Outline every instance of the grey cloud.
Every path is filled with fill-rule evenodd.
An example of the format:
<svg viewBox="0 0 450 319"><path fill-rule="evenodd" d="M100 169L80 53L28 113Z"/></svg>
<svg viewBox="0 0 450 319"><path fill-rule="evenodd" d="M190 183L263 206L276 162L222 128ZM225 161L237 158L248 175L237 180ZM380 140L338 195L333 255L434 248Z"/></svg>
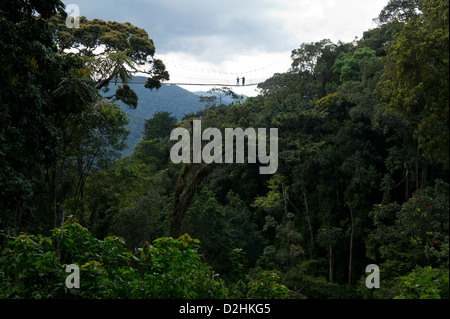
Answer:
<svg viewBox="0 0 450 319"><path fill-rule="evenodd" d="M257 50L268 52L276 52L290 50L296 47L289 33L283 30L283 22L270 17L270 10L276 9L276 1L248 0L207 1L203 0L185 1L181 0L121 1L110 1L106 0L94 1L81 0L76 3L80 8L81 13L90 19L97 18L124 22L128 21L147 30L150 36L155 42L157 53L181 52L197 56L209 62L221 62L231 54L237 54ZM65 4L69 4L71 0L66 0Z"/></svg>

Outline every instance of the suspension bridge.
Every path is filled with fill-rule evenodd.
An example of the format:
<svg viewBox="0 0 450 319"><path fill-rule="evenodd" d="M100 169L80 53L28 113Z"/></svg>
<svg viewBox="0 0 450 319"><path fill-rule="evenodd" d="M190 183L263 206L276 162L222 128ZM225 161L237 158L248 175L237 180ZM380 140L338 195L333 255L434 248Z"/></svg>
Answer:
<svg viewBox="0 0 450 319"><path fill-rule="evenodd" d="M158 57L167 64L171 80L160 84L167 85L190 86L202 86L243 87L255 87L264 82L278 70L273 67L277 67L281 64L286 64L288 59L290 65L290 58L284 57L262 66L253 69L249 69L231 72L229 71L222 71L214 69L209 69L202 66L188 64L182 61L168 57ZM129 84L144 84L146 82L130 80Z"/></svg>
<svg viewBox="0 0 450 319"><path fill-rule="evenodd" d="M251 79L253 78L247 79L246 77L244 81L239 77L239 82L235 79L218 78L194 77L189 77L183 78L177 77L177 80L173 82L170 81L166 82L161 82L161 84L166 85L173 85L190 86L188 85L197 86L218 86L237 87L241 87L256 86L265 81L267 79ZM133 80L127 83L130 84L145 84L145 81L133 81Z"/></svg>

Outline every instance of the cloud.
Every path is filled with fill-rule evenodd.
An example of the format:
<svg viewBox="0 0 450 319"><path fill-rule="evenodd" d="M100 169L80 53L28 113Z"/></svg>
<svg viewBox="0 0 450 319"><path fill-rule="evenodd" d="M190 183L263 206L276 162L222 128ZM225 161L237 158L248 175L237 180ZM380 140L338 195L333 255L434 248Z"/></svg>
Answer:
<svg viewBox="0 0 450 319"><path fill-rule="evenodd" d="M154 41L159 53L180 52L191 54L216 63L225 59L232 53L245 53L255 50L270 52L290 51L303 42L318 41L327 37L333 40L351 41L355 36L360 36L365 29L372 26L372 19L376 17L388 0L339 0L271 0L228 0L224 1L210 0L137 0L133 1L119 0L78 0L76 4L80 7L81 14L91 18L99 18L124 22L128 21L146 30ZM73 0L65 0L66 5Z"/></svg>
<svg viewBox="0 0 450 319"><path fill-rule="evenodd" d="M237 54L229 57L220 63L206 62L198 59L194 56L183 53L170 53L163 55L158 55L164 62L170 74L171 79L170 83L179 83L195 84L199 83L208 84L219 84L225 86L235 85L237 77L245 76L247 84L256 84L262 82L275 73L280 72L285 72L290 67L291 61L289 52L268 53L266 52L254 51L245 55L241 54ZM232 87L236 93L252 96L257 95L256 85L244 87ZM179 85L190 91L207 91L210 87L191 85Z"/></svg>
<svg viewBox="0 0 450 319"><path fill-rule="evenodd" d="M90 19L97 18L131 23L146 30L155 43L157 55L161 56L173 78L178 73L193 72L192 67L209 71L202 74L206 77L215 72L224 75L228 73L244 73L248 70L266 67L265 73L257 76L270 77L275 72L285 72L289 66L290 52L304 42L313 42L325 39L348 42L356 37L361 37L363 32L376 26L372 22L389 0L240 0L133 0L63 0L66 5L74 2L79 6L81 14ZM272 68L266 68L278 60L281 55L285 60Z"/></svg>
<svg viewBox="0 0 450 319"><path fill-rule="evenodd" d="M303 42L313 42L328 38L334 42L340 41L347 42L351 41L356 37L361 37L363 32L376 26L372 21L388 2L388 0L374 0L370 1L352 0L340 0L339 2L335 0L303 0L299 1L287 0L279 0L281 8L274 11L274 17L284 21L284 30L295 37L299 45Z"/></svg>
<svg viewBox="0 0 450 319"><path fill-rule="evenodd" d="M283 30L283 21L273 19L271 12L276 9L278 5L276 1L253 0L238 0L216 1L194 0L189 1L181 0L156 0L146 1L142 0L132 1L89 1L81 0L76 3L80 8L81 14L91 18L99 18L124 22L128 21L135 25L146 29L150 37L154 40L158 52L162 53L175 52L184 52L200 57L205 60L217 63L224 60L233 53L246 52L256 49L271 52L292 49L289 39L291 35ZM70 0L64 2L69 5Z"/></svg>
<svg viewBox="0 0 450 319"><path fill-rule="evenodd" d="M283 31L283 21L272 19L270 12L274 9L274 4L268 1L255 0L245 1L232 0L224 1L167 1L153 1L150 10L148 23L150 31L161 53L174 52L182 52L192 54L206 61L217 63L226 59L231 55L238 53L245 53L253 50L270 51L289 50L289 33Z"/></svg>

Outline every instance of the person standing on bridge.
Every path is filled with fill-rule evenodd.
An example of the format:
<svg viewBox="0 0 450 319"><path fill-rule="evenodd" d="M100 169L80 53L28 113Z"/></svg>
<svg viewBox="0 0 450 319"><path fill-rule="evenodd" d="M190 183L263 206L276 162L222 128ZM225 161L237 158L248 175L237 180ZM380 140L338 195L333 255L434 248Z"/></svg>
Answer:
<svg viewBox="0 0 450 319"><path fill-rule="evenodd" d="M239 75L236 80L236 85L239 86Z"/></svg>
<svg viewBox="0 0 450 319"><path fill-rule="evenodd" d="M242 80L242 85L245 86L245 78L243 75Z"/></svg>

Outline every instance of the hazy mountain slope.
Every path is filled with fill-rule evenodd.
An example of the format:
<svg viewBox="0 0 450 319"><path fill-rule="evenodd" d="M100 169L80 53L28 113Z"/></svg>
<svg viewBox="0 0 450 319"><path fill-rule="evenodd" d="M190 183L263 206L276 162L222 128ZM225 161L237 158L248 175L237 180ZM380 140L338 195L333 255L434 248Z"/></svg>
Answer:
<svg viewBox="0 0 450 319"><path fill-rule="evenodd" d="M123 153L124 156L130 155L142 136L142 132L144 125L146 119L152 117L155 112L162 111L166 111L171 112L173 116L180 120L186 113L195 112L203 108L203 104L199 102L198 96L186 90L174 85L164 85L158 90L151 90L144 87L144 84L132 84L131 82L130 86L136 93L139 99L137 108L133 109L119 101L117 102L125 113L129 116L130 122L127 127L130 131L127 143L128 147ZM132 82L145 82L146 77L135 77ZM114 92L116 85L110 84L111 92Z"/></svg>

